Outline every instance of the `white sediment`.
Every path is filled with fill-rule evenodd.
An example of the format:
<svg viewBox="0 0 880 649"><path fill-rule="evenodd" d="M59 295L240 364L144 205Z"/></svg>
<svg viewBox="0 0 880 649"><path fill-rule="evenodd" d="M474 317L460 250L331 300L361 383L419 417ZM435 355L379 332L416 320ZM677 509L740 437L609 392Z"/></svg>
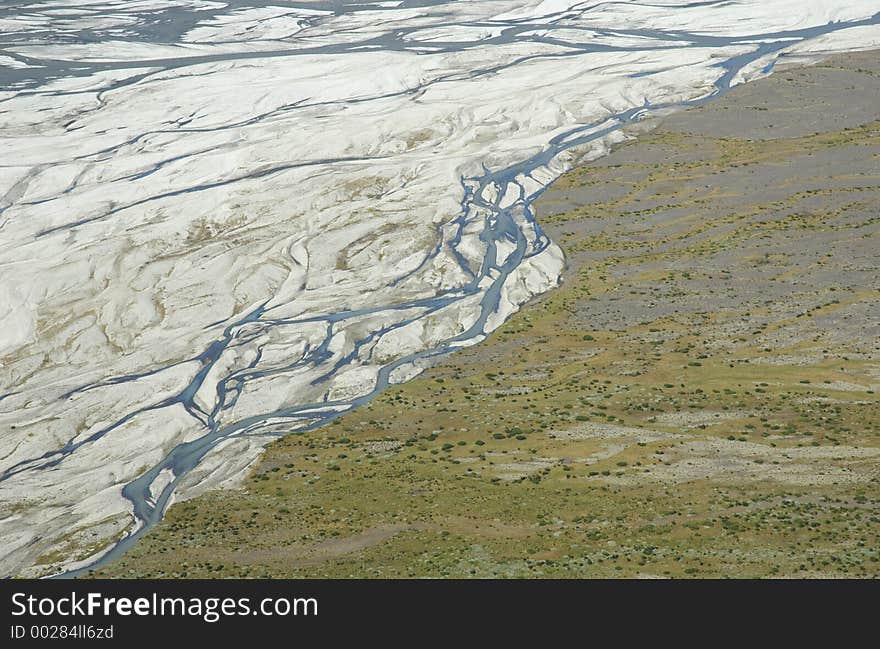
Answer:
<svg viewBox="0 0 880 649"><path fill-rule="evenodd" d="M680 1L591 4L561 1L450 2L412 8L403 3L364 3L360 9L336 14L334 2L296 3L309 8L181 0L139 2L58 0L0 14L5 44L0 53L0 447L0 574L44 574L82 565L137 523L122 488L163 460L178 445L230 430L189 473L163 468L147 492L154 503L178 476L174 499L238 483L269 438L344 409L375 388L382 368L401 360L388 381L409 380L430 362L418 352L478 343L528 299L558 284L563 254L536 230L527 208L532 198L570 166L574 156L564 151L540 160L559 136L579 145L578 156L598 156L619 137L620 112L708 96L725 71L721 63L779 41L786 46L745 65L735 82L757 79L781 53L800 57L880 43L877 25L847 26L878 11L875 0L702 3ZM497 218L507 219L518 234L499 238L492 269L465 292L491 250L485 235ZM518 260L490 305L503 260ZM791 33L843 20L827 34ZM171 20L153 26L147 13L164 11Z"/></svg>

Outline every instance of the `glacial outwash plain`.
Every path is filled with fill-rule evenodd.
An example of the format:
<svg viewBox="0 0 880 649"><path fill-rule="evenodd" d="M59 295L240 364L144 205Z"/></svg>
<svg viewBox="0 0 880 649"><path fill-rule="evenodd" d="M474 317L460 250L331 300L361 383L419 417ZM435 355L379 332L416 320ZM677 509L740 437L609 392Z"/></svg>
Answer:
<svg viewBox="0 0 880 649"><path fill-rule="evenodd" d="M876 573L877 237L877 49L880 45L878 0L475 0L141 0L6 0L0 8L0 577L303 575L868 575Z"/></svg>
<svg viewBox="0 0 880 649"><path fill-rule="evenodd" d="M566 254L562 285L527 304L480 344L447 357L414 380L385 390L370 403L319 429L286 436L272 443L239 489L212 491L170 507L164 519L124 556L91 574L106 577L876 577L880 573L880 163L880 52L835 55L812 67L779 67L772 76L736 88L713 102L638 125L637 137L563 175L534 205L540 227Z"/></svg>

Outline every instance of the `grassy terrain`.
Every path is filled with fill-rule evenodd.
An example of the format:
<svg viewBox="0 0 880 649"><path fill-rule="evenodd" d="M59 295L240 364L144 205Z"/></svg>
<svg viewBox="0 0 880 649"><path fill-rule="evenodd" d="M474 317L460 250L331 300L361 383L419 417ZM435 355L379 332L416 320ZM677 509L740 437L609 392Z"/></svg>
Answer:
<svg viewBox="0 0 880 649"><path fill-rule="evenodd" d="M791 137L762 139L688 131L682 115L612 154L564 176L538 206L541 223L566 252L569 268L563 285L515 315L484 344L464 351L325 428L274 441L241 490L210 493L172 506L163 522L122 559L96 572L96 576L221 577L724 577L808 576L873 577L880 575L880 343L877 338L880 180L880 122L873 120ZM800 93L810 79L839 70L877 82L876 70L829 67L781 74L708 110L767 112L761 93Z"/></svg>

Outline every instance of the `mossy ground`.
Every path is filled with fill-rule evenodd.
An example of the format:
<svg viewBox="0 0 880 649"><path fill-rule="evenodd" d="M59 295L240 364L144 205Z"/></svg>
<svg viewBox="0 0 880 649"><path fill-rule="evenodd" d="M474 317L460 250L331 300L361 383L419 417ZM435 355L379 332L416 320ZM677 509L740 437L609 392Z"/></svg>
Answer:
<svg viewBox="0 0 880 649"><path fill-rule="evenodd" d="M101 577L768 577L877 577L880 573L880 408L880 345L876 337L880 122L816 134L762 141L661 128L608 157L565 176L542 203L541 223L565 250L570 264L564 285L516 314L483 345L462 351L413 381L386 391L371 404L315 431L274 441L241 490L215 492L172 506L165 519L122 559L95 572ZM807 174L811 158L843 153L834 174Z"/></svg>

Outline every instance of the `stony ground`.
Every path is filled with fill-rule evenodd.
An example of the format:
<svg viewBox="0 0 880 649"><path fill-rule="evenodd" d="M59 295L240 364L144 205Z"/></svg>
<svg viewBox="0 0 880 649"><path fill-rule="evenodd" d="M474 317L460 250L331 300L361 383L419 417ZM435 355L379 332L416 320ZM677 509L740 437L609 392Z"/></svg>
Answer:
<svg viewBox="0 0 880 649"><path fill-rule="evenodd" d="M274 442L241 491L211 493L173 506L164 521L123 559L98 571L98 576L445 577L751 577L756 576L877 577L880 564L880 247L880 53L841 56L816 67L778 72L703 108L668 117L654 130L597 162L580 167L557 183L539 205L540 221L566 251L569 267L563 286L517 314L485 344L462 352L328 427Z"/></svg>

